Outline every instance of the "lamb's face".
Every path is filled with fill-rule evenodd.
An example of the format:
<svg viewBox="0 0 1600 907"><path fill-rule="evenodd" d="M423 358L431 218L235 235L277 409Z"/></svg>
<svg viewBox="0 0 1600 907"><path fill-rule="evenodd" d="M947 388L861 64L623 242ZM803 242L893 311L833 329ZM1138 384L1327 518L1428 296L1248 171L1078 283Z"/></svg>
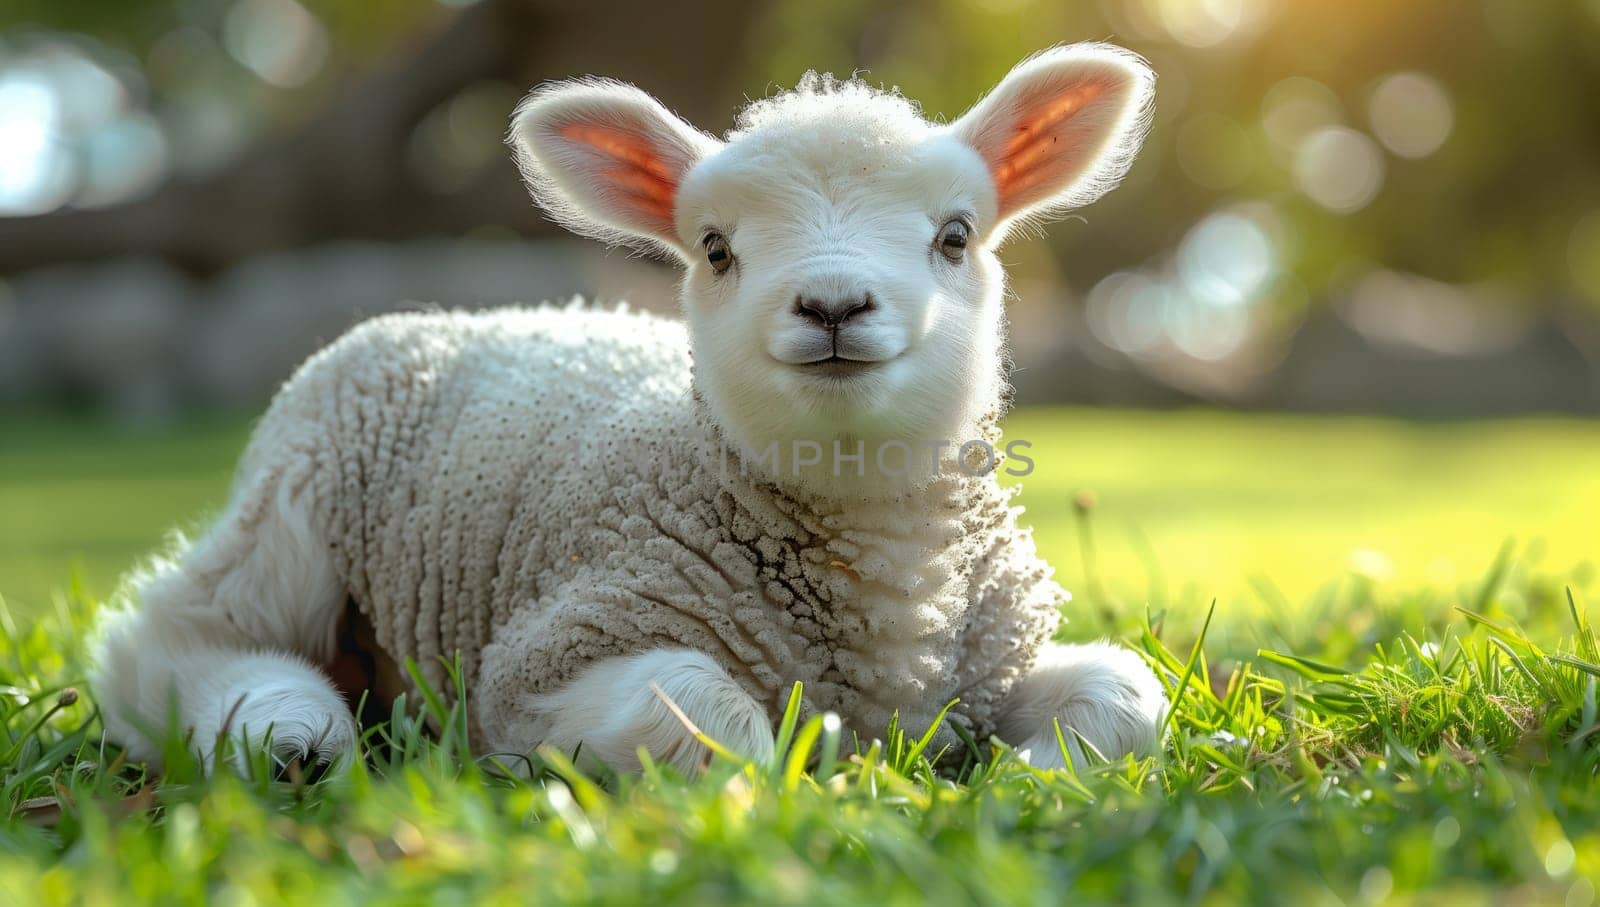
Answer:
<svg viewBox="0 0 1600 907"><path fill-rule="evenodd" d="M992 404L999 378L1002 273L988 246L997 204L982 158L966 144L925 123L901 100L846 89L772 102L785 105L695 165L678 192L675 225L682 245L697 252L688 261L684 296L693 342L698 386L740 442L762 449L772 441L815 440L825 445L839 437L960 442L974 405Z"/></svg>
<svg viewBox="0 0 1600 907"><path fill-rule="evenodd" d="M698 389L731 439L752 450L801 442L900 441L910 445L963 442L1000 402L1004 279L994 251L1013 225L1084 205L1114 185L1128 166L1144 132L1154 77L1139 58L1103 44L1057 48L1024 61L968 113L950 125L929 124L905 99L863 85L808 75L799 88L750 105L725 142L698 132L636 88L609 82L565 83L535 91L518 110L510 137L535 197L559 220L580 233L665 250L685 263L684 300L691 331Z"/></svg>

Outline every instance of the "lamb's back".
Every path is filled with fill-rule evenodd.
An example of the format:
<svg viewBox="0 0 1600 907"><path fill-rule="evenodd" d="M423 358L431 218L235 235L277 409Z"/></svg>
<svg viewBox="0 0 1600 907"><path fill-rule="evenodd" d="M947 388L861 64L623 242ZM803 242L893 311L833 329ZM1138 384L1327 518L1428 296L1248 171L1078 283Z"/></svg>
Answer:
<svg viewBox="0 0 1600 907"><path fill-rule="evenodd" d="M692 416L687 339L682 324L646 314L573 305L466 313L416 313L384 316L364 323L311 359L281 393L245 460L271 461L281 425L314 425L313 454L318 460L320 515L342 575L384 649L393 658L413 657L434 680L442 679L434 661L460 651L468 669L497 626L517 605L572 572L586 539L565 529L589 525L610 502L608 477L623 459L652 455L680 439Z"/></svg>

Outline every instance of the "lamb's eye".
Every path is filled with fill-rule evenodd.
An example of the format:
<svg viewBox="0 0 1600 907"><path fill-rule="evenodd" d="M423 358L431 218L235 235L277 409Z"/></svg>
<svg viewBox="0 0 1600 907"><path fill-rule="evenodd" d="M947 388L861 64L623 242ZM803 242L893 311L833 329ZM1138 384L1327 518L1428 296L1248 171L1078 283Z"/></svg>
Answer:
<svg viewBox="0 0 1600 907"><path fill-rule="evenodd" d="M943 256L952 262L959 262L963 260L968 245L969 233L969 228L964 220L957 218L949 221L940 229L935 244Z"/></svg>
<svg viewBox="0 0 1600 907"><path fill-rule="evenodd" d="M713 232L706 235L703 241L707 259L714 272L720 274L724 272L731 266L733 259L728 242L722 234Z"/></svg>

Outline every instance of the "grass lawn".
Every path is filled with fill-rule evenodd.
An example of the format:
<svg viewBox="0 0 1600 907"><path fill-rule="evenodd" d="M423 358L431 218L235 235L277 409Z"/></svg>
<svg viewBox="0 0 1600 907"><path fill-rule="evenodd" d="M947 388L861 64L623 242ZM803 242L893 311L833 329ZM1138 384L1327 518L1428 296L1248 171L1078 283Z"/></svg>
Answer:
<svg viewBox="0 0 1600 907"><path fill-rule="evenodd" d="M552 752L536 756L534 782L509 780L495 763L467 759L458 723L442 705L424 708L442 734L403 714L368 732L369 758L345 776L271 781L265 771L203 779L175 748L167 774L152 779L102 744L89 697L62 692L79 681L85 618L126 567L174 525L191 524L220 502L247 423L214 419L143 435L84 420L0 417L0 673L5 824L0 825L0 903L358 902L381 897L392 903L661 900L822 903L1375 901L1593 903L1600 871L1600 749L1595 743L1600 649L1583 616L1600 558L1600 424L1554 420L1440 425L1228 414L1030 410L1012 418L1007 437L1029 441L1036 466L1023 499L1042 545L1075 595L1065 636L1118 635L1157 664L1177 704L1162 755L1041 774L986 741L935 768L916 744L922 728L884 734L884 743L839 748L818 722L791 729L773 766L720 761L692 782L663 771L595 783Z"/></svg>

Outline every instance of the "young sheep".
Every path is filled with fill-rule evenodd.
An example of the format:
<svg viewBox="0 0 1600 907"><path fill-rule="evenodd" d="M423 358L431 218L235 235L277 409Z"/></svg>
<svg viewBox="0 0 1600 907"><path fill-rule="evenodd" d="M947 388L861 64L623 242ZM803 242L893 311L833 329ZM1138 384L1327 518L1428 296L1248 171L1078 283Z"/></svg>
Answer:
<svg viewBox="0 0 1600 907"><path fill-rule="evenodd" d="M931 124L898 95L810 74L796 90L750 104L725 142L693 129L635 87L591 79L539 88L516 111L510 139L534 196L561 224L595 238L657 249L682 261L685 323L583 307L393 316L368 321L306 363L279 393L244 454L230 506L207 535L135 580L136 606L105 618L94 677L108 734L145 759L172 712L206 753L220 734L258 742L269 732L276 757L333 760L354 745L349 707L324 674L348 599L355 603L386 660L416 659L434 684L444 679L438 659L459 651L469 683L469 713L484 751L524 752L541 743L585 753L619 769L637 768L639 748L686 768L703 755L656 689L714 738L755 759L772 754L772 726L794 681L803 681L807 710L834 710L863 740L881 731L896 708L910 728L927 726L946 702L979 739L995 733L1043 765L1061 764L1054 721L1111 757L1153 745L1165 703L1160 683L1134 653L1108 644L1052 645L1062 593L992 471L968 468L974 438L994 443L1004 401L1003 274L994 249L1018 227L1091 202L1123 176L1147 127L1154 76L1138 57L1107 45L1072 45L1030 57L956 123Z"/></svg>

